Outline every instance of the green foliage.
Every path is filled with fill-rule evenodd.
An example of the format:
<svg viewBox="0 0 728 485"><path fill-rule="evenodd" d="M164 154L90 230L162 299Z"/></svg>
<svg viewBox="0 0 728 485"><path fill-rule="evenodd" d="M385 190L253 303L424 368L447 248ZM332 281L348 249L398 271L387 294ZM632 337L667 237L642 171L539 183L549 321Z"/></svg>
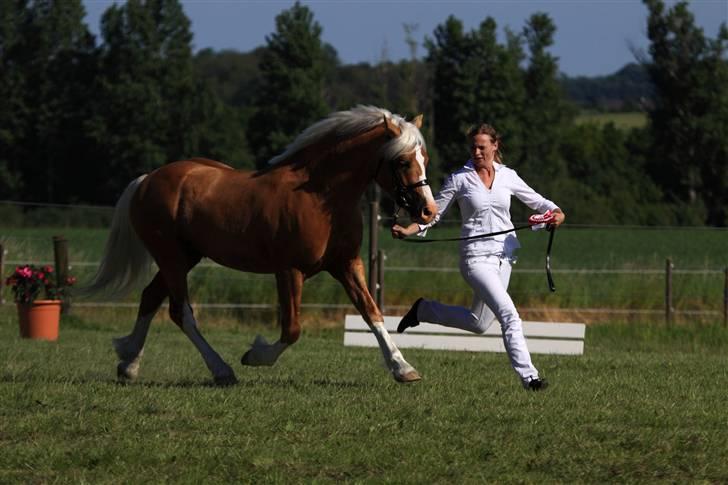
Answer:
<svg viewBox="0 0 728 485"><path fill-rule="evenodd" d="M326 47L320 39L322 30L307 7L297 2L289 9L276 16L276 32L267 37L267 47L260 62L261 82L257 89L254 103L255 111L247 130L248 139L258 167L264 166L270 158L279 153L302 131L329 111L324 99L324 81L338 62L335 50Z"/></svg>
<svg viewBox="0 0 728 485"><path fill-rule="evenodd" d="M101 75L98 80L97 121L94 125L94 134L98 142L100 159L108 161L89 168L97 181L95 198L113 202L123 188L132 178L160 166L170 160L199 155L199 114L205 110L205 103L218 100L200 94L199 83L195 78L192 61L190 24L177 0L160 0L145 2L134 0L120 6L114 5L103 14L101 30L104 42L100 51Z"/></svg>
<svg viewBox="0 0 728 485"><path fill-rule="evenodd" d="M0 66L3 74L0 78L0 191L7 197L49 201L62 200L68 197L67 190L73 189L73 183L65 184L61 175L75 166L66 167L58 163L57 154L81 149L89 143L82 127L88 113L83 108L95 70L93 38L82 21L85 13L80 0L64 1L38 0L26 2L3 2L0 12Z"/></svg>
<svg viewBox="0 0 728 485"><path fill-rule="evenodd" d="M526 100L519 111L522 136L520 156L515 161L522 176L529 180L540 176L545 193L554 193L552 187L557 180L565 177L567 172L558 148L564 132L572 123L574 113L567 103L561 86L557 78L558 72L557 60L547 50L553 43L553 37L556 29L550 18L545 14L534 14L528 21L523 31L530 54L524 75L525 93Z"/></svg>
<svg viewBox="0 0 728 485"><path fill-rule="evenodd" d="M648 71L655 88L655 107L650 112L651 156L648 167L651 176L664 190L669 200L694 205L699 212L703 207L707 210L705 222L715 225L728 225L728 195L725 190L728 180L728 62L728 29L724 23L716 39L707 39L702 29L697 27L686 2L681 2L666 11L662 0L644 0L649 10L648 31L652 61L648 66Z"/></svg>
<svg viewBox="0 0 728 485"><path fill-rule="evenodd" d="M517 157L519 136L515 132L517 125L517 111L525 97L522 74L517 65L523 56L519 38L509 36L509 43L504 46L496 43L496 23L491 17L481 23L478 29L466 33L460 20L451 16L434 30L434 39L428 39L426 43L429 52L427 60L433 72L433 85L434 141L443 164L443 170L448 172L461 165L467 155L467 141L464 136L470 125L482 122L489 122L508 135L504 141L509 157Z"/></svg>
<svg viewBox="0 0 728 485"><path fill-rule="evenodd" d="M637 63L629 63L615 73L605 76L588 77L580 76L572 78L563 75L560 80L568 98L584 110L593 110L619 113L633 111L641 111L647 108L654 95L654 89L648 75L646 67Z"/></svg>
<svg viewBox="0 0 728 485"><path fill-rule="evenodd" d="M465 130L475 122L490 122L501 132L506 162L539 191L568 209L569 222L594 222L656 224L728 224L728 126L728 27L711 40L696 26L688 5L680 2L668 10L661 0L647 0L650 57L603 78L569 79L559 74L558 61L549 52L558 28L545 14L534 14L518 32L507 30L499 43L496 21L487 17L474 29L466 33L460 20L450 16L426 39L426 62L418 61L412 24L405 24L403 39L410 47L412 59L394 63L383 57L377 65L339 65L335 49L321 41L321 28L308 8L299 3L281 12L266 45L248 53L202 50L193 56L190 23L179 0L135 0L111 5L103 17L99 45L83 22L85 13L81 0L6 0L0 10L0 199L68 203L113 203L130 179L170 161L195 156L213 158L243 169L263 165L306 127L331 111L368 103L409 117L425 113L423 130L432 162L427 174L436 189L444 174L461 165L467 156ZM611 112L616 109L648 110L648 124L613 119L621 134L609 130L600 113L596 128L580 126L594 118L581 116L574 123L575 109L567 103L564 88L576 105Z"/></svg>
<svg viewBox="0 0 728 485"><path fill-rule="evenodd" d="M194 57L194 65L201 78L209 82L213 91L225 105L237 108L246 108L251 106L254 100L260 72L258 67L266 48L261 47L247 53L243 53L231 50L225 50L217 52L208 48L200 50Z"/></svg>

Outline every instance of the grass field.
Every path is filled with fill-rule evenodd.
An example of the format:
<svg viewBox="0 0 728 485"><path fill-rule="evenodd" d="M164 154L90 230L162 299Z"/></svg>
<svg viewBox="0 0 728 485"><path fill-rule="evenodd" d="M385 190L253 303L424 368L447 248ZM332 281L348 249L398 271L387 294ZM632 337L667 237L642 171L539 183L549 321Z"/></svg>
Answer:
<svg viewBox="0 0 728 485"><path fill-rule="evenodd" d="M200 357L180 331L167 321L154 323L147 343L140 381L130 385L117 385L110 339L128 331L131 323L110 314L63 320L59 342L51 343L19 339L13 306L0 308L0 483L322 483L345 482L404 483L655 483L725 483L728 479L725 400L728 376L725 364L728 330L719 326L592 325L587 330L585 356L534 356L534 362L553 385L542 394L522 391L504 354L406 350L404 355L424 375L421 383L397 385L379 364L379 350L342 347L342 330L311 330L271 368L241 368L237 361L258 331L271 339L277 334L271 327L207 326L202 331L237 372L239 385L216 389Z"/></svg>
<svg viewBox="0 0 728 485"><path fill-rule="evenodd" d="M619 112L611 113L595 113L585 112L576 117L576 124L590 124L603 125L609 123L613 123L618 129L627 130L635 128L641 128L645 126L647 122L646 114L641 112L629 112L623 113Z"/></svg>

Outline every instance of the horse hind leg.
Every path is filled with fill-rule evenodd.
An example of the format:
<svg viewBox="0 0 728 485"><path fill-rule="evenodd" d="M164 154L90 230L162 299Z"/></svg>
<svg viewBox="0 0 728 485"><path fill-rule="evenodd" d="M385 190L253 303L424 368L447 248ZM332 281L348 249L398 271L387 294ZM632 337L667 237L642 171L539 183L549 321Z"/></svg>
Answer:
<svg viewBox="0 0 728 485"><path fill-rule="evenodd" d="M163 276L169 292L170 307L169 312L171 318L182 330L201 354L206 365L212 374L214 381L217 385L231 385L238 382L232 369L220 356L204 338L200 332L189 301L187 282L186 278L188 271L198 263L201 257L193 257L183 252L167 248L157 260L158 265Z"/></svg>
<svg viewBox="0 0 728 485"><path fill-rule="evenodd" d="M157 273L147 287L143 290L136 321L133 330L129 335L112 339L112 345L119 359L117 367L117 378L123 381L137 379L145 342L151 322L168 294L166 286L160 273Z"/></svg>
<svg viewBox="0 0 728 485"><path fill-rule="evenodd" d="M261 335L257 335L250 349L241 358L241 365L258 366L271 366L275 363L286 348L296 342L300 336L300 325L299 320L302 289L304 277L300 271L293 269L275 274L281 312L281 338L276 342L270 345Z"/></svg>
<svg viewBox="0 0 728 485"><path fill-rule="evenodd" d="M170 296L170 316L174 322L178 325L200 353L206 365L212 374L215 384L222 386L232 385L237 383L237 379L233 370L220 356L205 339L200 332L189 301L185 294L184 298L180 299Z"/></svg>

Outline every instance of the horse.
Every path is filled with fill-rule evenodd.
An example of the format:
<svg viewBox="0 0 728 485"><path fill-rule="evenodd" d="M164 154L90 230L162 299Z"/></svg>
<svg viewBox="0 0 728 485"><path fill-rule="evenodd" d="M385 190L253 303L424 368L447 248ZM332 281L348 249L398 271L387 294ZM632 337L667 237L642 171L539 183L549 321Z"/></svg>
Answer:
<svg viewBox="0 0 728 485"><path fill-rule="evenodd" d="M240 362L248 366L272 366L282 353L299 339L301 329L299 321L303 281L325 270L339 281L377 339L386 364L396 382L414 382L422 377L405 359L384 327L382 314L368 291L360 251L363 229L360 201L368 185L374 180L420 223L433 220L438 210L425 175L429 159L421 130L422 114L409 121L380 107L358 106L347 111L335 112L308 127L279 155L258 171L237 170L219 161L200 158L172 162L133 180L118 199L101 263L85 293L119 297L151 277L152 261L158 269L142 292L136 321L130 334L111 340L118 358L117 375L121 381L137 379L150 322L168 297L170 317L199 351L216 385L236 384L235 372L202 336L189 301L187 274L205 256L220 265L242 271L275 275L280 306L280 339L271 344L258 334Z"/></svg>

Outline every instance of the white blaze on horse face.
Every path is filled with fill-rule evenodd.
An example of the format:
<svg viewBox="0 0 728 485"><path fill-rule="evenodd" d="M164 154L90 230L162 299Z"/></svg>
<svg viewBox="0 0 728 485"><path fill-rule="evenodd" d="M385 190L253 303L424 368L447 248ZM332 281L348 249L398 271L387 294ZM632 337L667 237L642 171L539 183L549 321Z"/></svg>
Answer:
<svg viewBox="0 0 728 485"><path fill-rule="evenodd" d="M426 178L425 157L423 153L424 148L419 144L416 150L416 159L418 163L420 168L421 176L417 181L425 180ZM429 202L433 201L434 199L432 192L429 185L425 185L427 186L422 187L423 192L426 199Z"/></svg>

